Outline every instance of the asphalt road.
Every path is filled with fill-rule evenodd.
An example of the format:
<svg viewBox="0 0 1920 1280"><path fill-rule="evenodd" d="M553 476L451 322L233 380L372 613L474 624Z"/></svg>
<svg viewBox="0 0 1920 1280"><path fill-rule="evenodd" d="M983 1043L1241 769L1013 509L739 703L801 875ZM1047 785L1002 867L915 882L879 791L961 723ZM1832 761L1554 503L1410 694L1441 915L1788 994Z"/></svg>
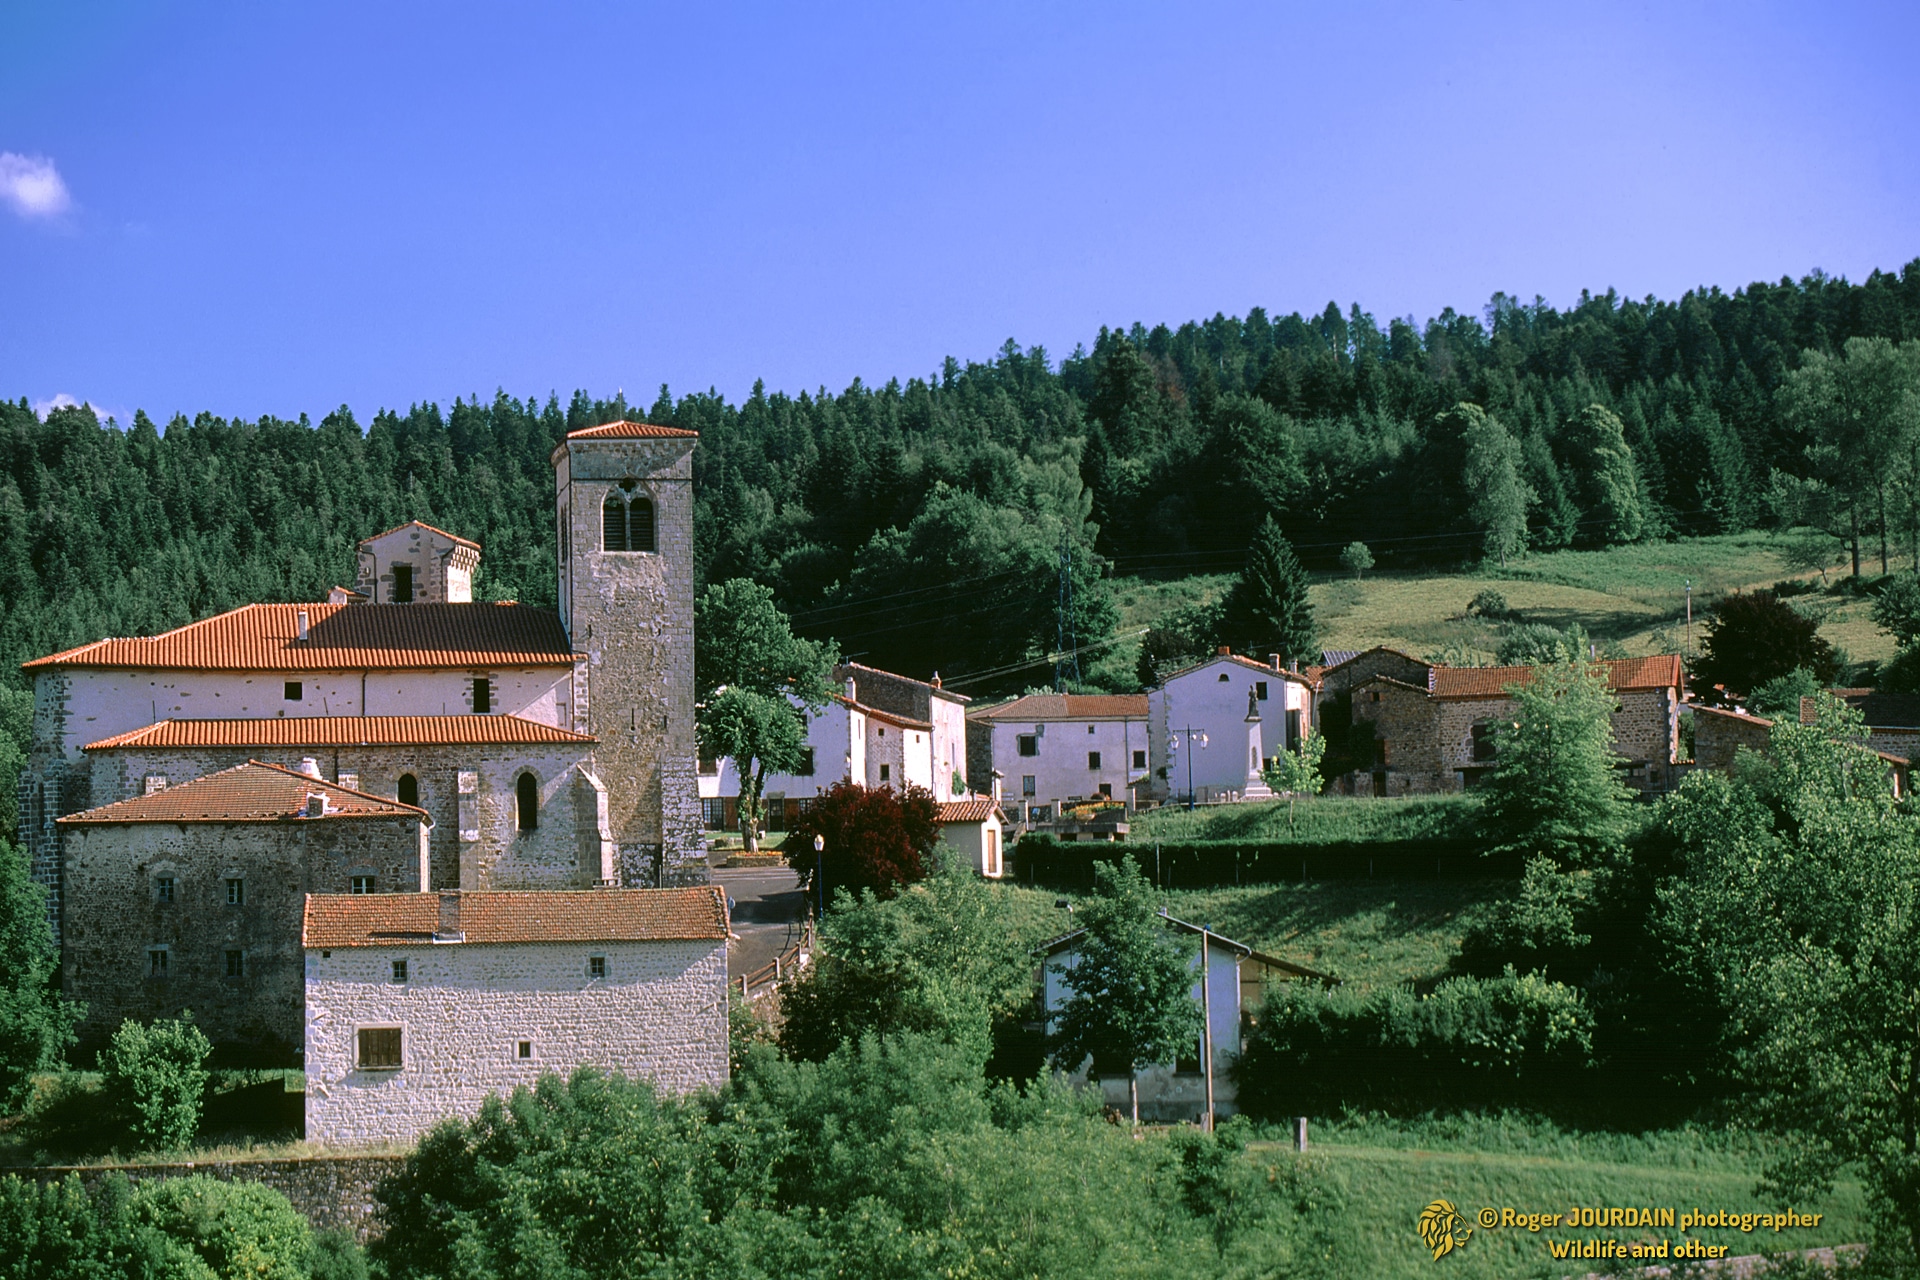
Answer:
<svg viewBox="0 0 1920 1280"><path fill-rule="evenodd" d="M736 939L728 945L729 978L733 981L766 965L802 936L807 907L795 872L785 867L750 868L722 868L712 871L714 882L722 886L734 902L731 920Z"/></svg>

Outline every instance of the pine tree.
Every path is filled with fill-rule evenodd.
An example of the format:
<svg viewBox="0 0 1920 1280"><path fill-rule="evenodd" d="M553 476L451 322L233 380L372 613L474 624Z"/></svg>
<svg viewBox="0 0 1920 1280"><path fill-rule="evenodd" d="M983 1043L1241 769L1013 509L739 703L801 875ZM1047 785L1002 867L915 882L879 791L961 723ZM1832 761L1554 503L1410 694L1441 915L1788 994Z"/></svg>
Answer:
<svg viewBox="0 0 1920 1280"><path fill-rule="evenodd" d="M1245 567L1228 596L1223 614L1221 640L1234 648L1253 655L1277 652L1287 659L1311 654L1316 644L1317 629L1308 595L1308 576L1272 516L1265 518L1250 546Z"/></svg>

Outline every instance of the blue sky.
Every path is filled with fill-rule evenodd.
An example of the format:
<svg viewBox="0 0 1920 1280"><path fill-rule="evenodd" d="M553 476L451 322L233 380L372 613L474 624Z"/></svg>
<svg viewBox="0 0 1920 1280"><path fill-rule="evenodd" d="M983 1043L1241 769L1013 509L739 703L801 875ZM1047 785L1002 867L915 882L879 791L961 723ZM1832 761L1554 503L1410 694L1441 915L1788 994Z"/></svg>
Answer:
<svg viewBox="0 0 1920 1280"><path fill-rule="evenodd" d="M1560 4L1414 0L1378 4L497 5L329 1L326 5L7 5L0 18L0 395L42 403L68 395L114 412L318 415L505 389L514 395L717 390L738 400L758 377L789 391L933 372L944 355L985 359L1008 337L1064 355L1101 326L1361 303L1378 317L1479 309L1495 289L1564 304L1586 287L1641 297L1822 270L1855 278L1920 255L1920 78L1911 71L1920 7L1896 4Z"/></svg>

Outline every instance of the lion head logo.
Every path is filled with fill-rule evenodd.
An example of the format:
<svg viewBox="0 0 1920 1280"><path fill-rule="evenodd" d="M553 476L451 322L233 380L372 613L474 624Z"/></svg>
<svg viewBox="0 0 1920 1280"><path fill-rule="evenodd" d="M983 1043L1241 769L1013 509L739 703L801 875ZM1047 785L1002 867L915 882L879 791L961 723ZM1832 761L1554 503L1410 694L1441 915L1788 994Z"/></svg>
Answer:
<svg viewBox="0 0 1920 1280"><path fill-rule="evenodd" d="M1459 1246L1464 1245L1472 1233L1472 1229L1451 1201L1437 1198L1423 1210L1418 1221L1419 1233L1432 1252L1436 1261Z"/></svg>

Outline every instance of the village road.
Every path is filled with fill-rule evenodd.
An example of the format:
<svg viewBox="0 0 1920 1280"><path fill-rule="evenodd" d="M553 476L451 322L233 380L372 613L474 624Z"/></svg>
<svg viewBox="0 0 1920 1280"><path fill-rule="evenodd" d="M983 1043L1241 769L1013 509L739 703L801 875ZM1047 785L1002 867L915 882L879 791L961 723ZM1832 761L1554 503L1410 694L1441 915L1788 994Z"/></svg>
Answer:
<svg viewBox="0 0 1920 1280"><path fill-rule="evenodd" d="M736 984L740 977L771 963L773 959L800 938L806 915L806 903L795 872L786 867L716 868L712 877L734 901L731 926L738 939L729 945L728 978Z"/></svg>

